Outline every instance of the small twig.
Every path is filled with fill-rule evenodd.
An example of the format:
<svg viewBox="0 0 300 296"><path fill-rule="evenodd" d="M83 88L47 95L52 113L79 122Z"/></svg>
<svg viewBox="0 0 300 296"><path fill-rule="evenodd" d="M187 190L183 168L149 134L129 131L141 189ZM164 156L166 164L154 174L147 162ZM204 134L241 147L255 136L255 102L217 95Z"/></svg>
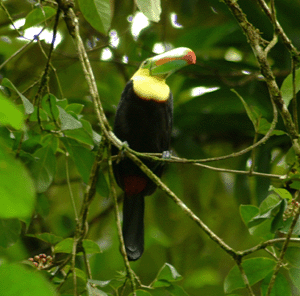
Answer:
<svg viewBox="0 0 300 296"><path fill-rule="evenodd" d="M50 65L51 69L53 72L56 78L58 88L60 93L61 99L65 98L64 97L62 89L59 78L57 72L56 68L55 68L51 62L50 61ZM42 52L46 59L47 61L48 59L48 57L39 39L38 40L38 44L40 48L41 52Z"/></svg>
<svg viewBox="0 0 300 296"><path fill-rule="evenodd" d="M73 282L74 288L74 296L78 296L77 289L77 283L76 270L75 266L76 262L77 246L78 246L79 239L76 234L73 239L72 257L71 262L71 267L70 272L72 272Z"/></svg>
<svg viewBox="0 0 300 296"><path fill-rule="evenodd" d="M114 203L115 215L117 227L121 253L123 257L127 273L128 276L131 284L132 290L133 295L136 295L136 286L135 282L134 273L131 268L128 259L126 252L124 240L122 232L121 221L119 215L119 209L117 196L116 191L116 186L113 174L112 163L110 152L111 150L111 146L109 145L108 153L109 175L111 194L113 197Z"/></svg>
<svg viewBox="0 0 300 296"><path fill-rule="evenodd" d="M24 45L19 49L15 52L0 65L0 70L9 62L20 53L24 50L30 45L33 43L34 39L31 40L27 43ZM39 33L40 34L42 31Z"/></svg>
<svg viewBox="0 0 300 296"><path fill-rule="evenodd" d="M257 0L258 3L261 7L267 16L271 21L275 27L278 35L280 36L288 50L291 52L292 56L298 57L297 58L298 61L299 59L299 53L297 49L294 46L289 38L288 38L280 24L276 18L274 18L274 12L272 13L272 12L269 7L264 0ZM273 3L271 6L273 10L274 11L274 2L273 1L270 3Z"/></svg>
<svg viewBox="0 0 300 296"><path fill-rule="evenodd" d="M235 260L239 269L243 280L245 285L248 290L250 296L255 296L254 292L253 291L247 276L244 269L242 265L242 261L241 259L243 258L240 258Z"/></svg>
<svg viewBox="0 0 300 296"><path fill-rule="evenodd" d="M272 239L261 243L249 249L243 251L239 251L236 253L242 257L252 254L260 250L265 249L269 246L271 246L278 243L287 241L286 240L286 238L275 238L277 239ZM291 238L290 240L291 242L300 243L300 238Z"/></svg>
<svg viewBox="0 0 300 296"><path fill-rule="evenodd" d="M0 0L0 5L1 7L4 11L6 15L11 23L11 24L16 32L17 32L20 37L24 37L23 36L17 28L15 27L14 22L12 18L7 9L3 3L2 0ZM0 68L1 70L1 66Z"/></svg>
<svg viewBox="0 0 300 296"><path fill-rule="evenodd" d="M249 171L249 175L252 176L253 176L254 171L255 167L256 155L256 149L253 149L251 152L251 165ZM254 140L253 138L253 143L254 145L257 141L258 137L258 133L255 131Z"/></svg>
<svg viewBox="0 0 300 296"><path fill-rule="evenodd" d="M265 77L265 81L267 85L269 92L271 100L275 103L280 112L284 122L284 124L292 142L293 148L297 156L300 157L300 153L299 136L297 132L296 128L291 115L286 105L283 100L280 90L277 84L273 73L267 58L267 53L263 49L261 45L264 41L261 37L258 30L250 23L240 7L237 1L233 0L224 0L224 1L238 22L241 28L246 36L256 58L261 70L262 75ZM264 0L257 0L261 3L265 4ZM278 29L280 25L276 21L276 26ZM270 11L271 20L273 17ZM269 8L266 9L269 11ZM291 45L291 42L288 44Z"/></svg>
<svg viewBox="0 0 300 296"><path fill-rule="evenodd" d="M88 258L87 259L87 255L86 252L84 248L82 248L83 252L83 254L86 270L87 274L87 278L90 279L92 279L92 274L91 269Z"/></svg>
<svg viewBox="0 0 300 296"><path fill-rule="evenodd" d="M66 152L66 177L69 191L72 204L75 216L76 221L78 221L78 216L75 202L74 198L73 193L70 182L69 170L69 166L68 161L69 154L70 153Z"/></svg>
<svg viewBox="0 0 300 296"><path fill-rule="evenodd" d="M265 143L271 136L276 126L278 118L278 113L276 107L272 99L271 101L273 108L273 119L270 128L263 138L258 141L252 145L242 150L231 154L218 157L204 159L196 160L187 160L186 158L185 162L201 163L208 162L218 161L227 159L232 158L238 157L247 153L257 147ZM129 150L129 151L139 156L143 156L145 154L136 152L130 149ZM170 162L170 161L171 160L167 159L163 161Z"/></svg>
<svg viewBox="0 0 300 296"><path fill-rule="evenodd" d="M223 249L229 254L233 257L236 256L236 251L228 245L212 231L208 228L206 224L185 205L155 174L138 158L134 155L127 151L126 147L124 150L125 155L133 161L151 180L155 182L158 187L162 190L181 208L183 212L189 216L205 233Z"/></svg>
<svg viewBox="0 0 300 296"><path fill-rule="evenodd" d="M48 83L49 72L50 64L51 59L54 47L55 39L56 39L57 29L59 21L60 9L58 8L56 13L54 26L53 29L53 34L52 41L51 43L47 61L46 63L44 72L41 78L40 85L36 94L33 101L33 105L37 105L37 113L38 123L40 127L40 128L43 132L44 129L41 122L40 115L40 99L43 94L44 90Z"/></svg>
<svg viewBox="0 0 300 296"><path fill-rule="evenodd" d="M286 237L276 265L274 269L273 274L270 281L266 295L267 296L271 295L271 292L275 283L276 278L283 263L283 260L289 244L291 240L291 237L293 233L294 228L299 218L300 214L300 207L298 207L294 218L288 232Z"/></svg>
<svg viewBox="0 0 300 296"><path fill-rule="evenodd" d="M293 110L293 118L297 132L299 132L298 129L298 110L297 101L296 78L296 67L298 63L293 55L292 60L292 78L293 96L292 102Z"/></svg>

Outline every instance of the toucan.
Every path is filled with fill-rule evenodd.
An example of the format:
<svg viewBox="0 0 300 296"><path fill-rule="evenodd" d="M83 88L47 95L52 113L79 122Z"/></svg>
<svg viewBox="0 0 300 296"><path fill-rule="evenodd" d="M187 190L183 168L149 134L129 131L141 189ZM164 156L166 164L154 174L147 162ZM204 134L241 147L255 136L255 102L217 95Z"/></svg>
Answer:
<svg viewBox="0 0 300 296"><path fill-rule="evenodd" d="M180 47L147 59L142 63L137 71L126 85L122 93L120 101L117 107L113 131L118 138L132 149L139 152L150 153L167 153L169 149L172 128L173 116L173 98L169 87L166 83L166 78L179 69L187 65L196 64L196 57L194 52L190 48ZM124 191L123 214L123 224L122 229L126 252L129 260L133 261L140 258L144 249L144 197L153 194L157 186L132 160L122 156L113 162L113 170L116 181L119 187ZM163 171L163 166L161 162L159 163L148 160L141 160L160 178ZM119 151L114 145L112 148L112 155L120 155Z"/></svg>

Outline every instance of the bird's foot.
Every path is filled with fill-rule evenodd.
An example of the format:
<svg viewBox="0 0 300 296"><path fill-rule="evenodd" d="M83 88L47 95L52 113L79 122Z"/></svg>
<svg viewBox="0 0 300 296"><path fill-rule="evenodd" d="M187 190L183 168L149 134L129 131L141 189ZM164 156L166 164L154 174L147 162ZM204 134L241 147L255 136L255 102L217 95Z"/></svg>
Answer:
<svg viewBox="0 0 300 296"><path fill-rule="evenodd" d="M163 159L170 159L172 155L172 151L166 150L167 151L163 151L162 156Z"/></svg>
<svg viewBox="0 0 300 296"><path fill-rule="evenodd" d="M129 147L129 143L127 141L123 141L125 142L122 142L122 146L120 151L124 151L125 149Z"/></svg>
<svg viewBox="0 0 300 296"><path fill-rule="evenodd" d="M129 147L129 143L127 141L123 141L125 142L122 142L122 145L120 151L119 149L118 157L116 162L119 163L123 158L124 160L125 155L124 154L124 150Z"/></svg>

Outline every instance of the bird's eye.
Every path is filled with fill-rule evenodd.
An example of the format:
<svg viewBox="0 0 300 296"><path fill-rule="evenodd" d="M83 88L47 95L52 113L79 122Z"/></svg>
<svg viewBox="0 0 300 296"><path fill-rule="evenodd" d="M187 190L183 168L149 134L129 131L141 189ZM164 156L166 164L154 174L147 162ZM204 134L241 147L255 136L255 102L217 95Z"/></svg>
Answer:
<svg viewBox="0 0 300 296"><path fill-rule="evenodd" d="M145 60L142 64L142 66L144 66L148 65L150 61L149 60Z"/></svg>

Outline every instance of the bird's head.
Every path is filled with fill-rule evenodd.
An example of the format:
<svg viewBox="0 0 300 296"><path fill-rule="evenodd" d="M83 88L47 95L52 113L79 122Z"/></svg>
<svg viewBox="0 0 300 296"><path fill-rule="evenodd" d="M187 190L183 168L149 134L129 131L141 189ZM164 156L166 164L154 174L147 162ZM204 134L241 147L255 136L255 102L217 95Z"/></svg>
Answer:
<svg viewBox="0 0 300 296"><path fill-rule="evenodd" d="M168 99L170 95L170 91L169 87L165 82L166 78L179 69L185 66L196 63L196 55L190 48L180 47L166 52L162 54L146 59L141 65L137 72L133 75L132 79L133 83L133 89L136 94L142 99L147 100L152 100L160 102L164 102Z"/></svg>
<svg viewBox="0 0 300 296"><path fill-rule="evenodd" d="M164 79L164 80L173 73L183 67L192 64L196 64L196 56L194 52L190 49L185 47L180 47L174 49L158 55L147 59L143 61L139 69L143 70L148 70L150 76L155 76Z"/></svg>

